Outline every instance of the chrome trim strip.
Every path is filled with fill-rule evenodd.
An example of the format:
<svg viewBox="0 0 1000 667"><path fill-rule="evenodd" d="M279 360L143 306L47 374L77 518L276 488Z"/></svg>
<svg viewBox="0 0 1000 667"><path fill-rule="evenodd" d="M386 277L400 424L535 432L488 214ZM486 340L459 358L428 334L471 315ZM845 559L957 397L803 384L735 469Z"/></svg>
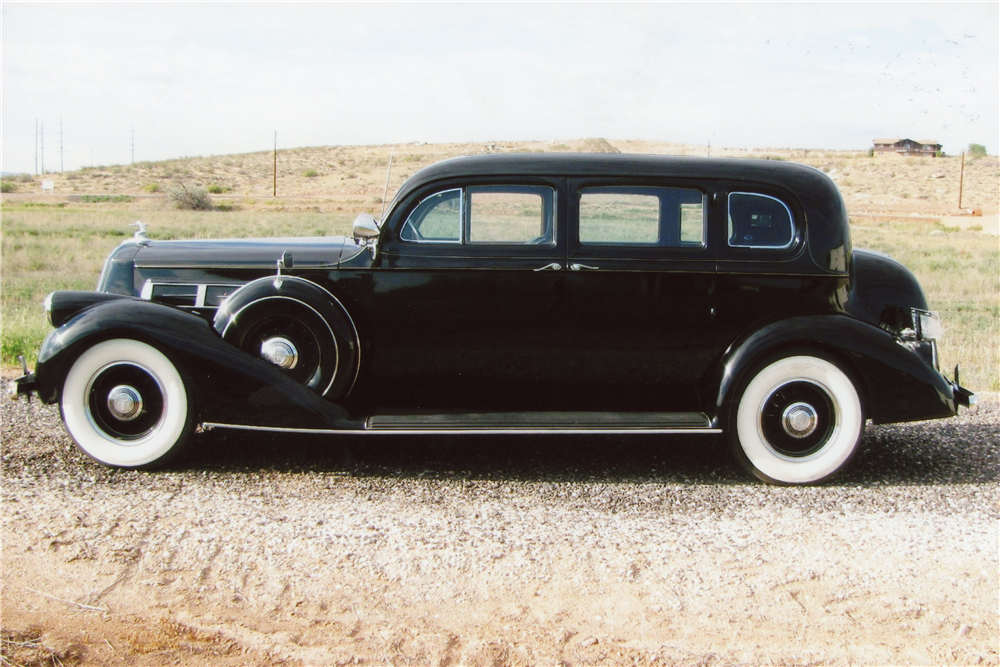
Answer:
<svg viewBox="0 0 1000 667"><path fill-rule="evenodd" d="M638 428L630 429L607 429L603 428L581 429L466 429L420 429L412 430L390 429L315 429L254 426L204 422L203 427L268 432L302 433L315 434L343 434L347 435L368 434L419 435L474 435L497 434L519 435L544 434L629 434L723 434L723 429L701 428L659 429Z"/></svg>
<svg viewBox="0 0 1000 667"><path fill-rule="evenodd" d="M752 192L741 192L729 192L727 199L727 222L731 222L731 218L729 212L731 205L731 199L733 195L742 195L755 196L773 200L779 203L786 211L789 217L791 228L791 234L790 241L786 244L782 246L765 246L743 245L734 245L727 238L727 246L734 248L780 250L787 249L791 247L796 243L798 231L794 216L785 202L773 196Z"/></svg>
<svg viewBox="0 0 1000 667"><path fill-rule="evenodd" d="M197 308L204 308L207 290L207 284L198 284L196 289L197 289L196 295L195 306Z"/></svg>
<svg viewBox="0 0 1000 667"><path fill-rule="evenodd" d="M259 269L274 270L274 262L250 263L228 262L220 261L209 264L181 264L153 263L135 264L137 269L203 270L207 268L212 270L221 269ZM295 269L309 270L335 268L340 264L326 262L314 264L299 263Z"/></svg>
<svg viewBox="0 0 1000 667"><path fill-rule="evenodd" d="M150 301L152 297L152 293L154 285L152 281L147 279L144 283L141 289L140 294L140 299Z"/></svg>

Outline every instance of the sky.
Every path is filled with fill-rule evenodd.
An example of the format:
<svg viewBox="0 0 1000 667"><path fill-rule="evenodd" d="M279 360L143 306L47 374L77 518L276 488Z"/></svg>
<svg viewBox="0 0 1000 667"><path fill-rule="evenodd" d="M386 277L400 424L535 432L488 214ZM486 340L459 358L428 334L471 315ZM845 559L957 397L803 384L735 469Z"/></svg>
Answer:
<svg viewBox="0 0 1000 667"><path fill-rule="evenodd" d="M1000 3L699 3L637 4L517 3L483 4L365 3L3 3L0 7L0 133L3 171L36 173L36 123L43 127L46 171L86 166L271 150L303 146L602 138L653 140L729 147L867 149L875 138L934 139L955 155L974 141L996 155L1000 138Z"/></svg>

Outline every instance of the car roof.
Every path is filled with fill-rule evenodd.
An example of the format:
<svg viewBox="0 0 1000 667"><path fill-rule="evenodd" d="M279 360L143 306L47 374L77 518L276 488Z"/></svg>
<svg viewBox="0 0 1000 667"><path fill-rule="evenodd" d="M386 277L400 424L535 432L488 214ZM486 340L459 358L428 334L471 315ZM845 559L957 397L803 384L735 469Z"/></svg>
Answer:
<svg viewBox="0 0 1000 667"><path fill-rule="evenodd" d="M628 154L561 153L550 154L509 153L480 155L449 159L424 168L412 176L401 189L411 190L437 180L460 177L533 175L570 176L681 177L750 180L790 186L790 182L802 179L828 180L822 173L811 167L790 162L762 159L737 159Z"/></svg>
<svg viewBox="0 0 1000 667"><path fill-rule="evenodd" d="M817 266L836 273L846 272L850 262L850 238L847 212L842 198L834 182L820 170L804 165L778 160L625 154L559 153L551 154L510 153L479 155L449 159L421 169L407 180L396 193L390 215L398 212L395 206L415 192L452 179L461 179L470 183L478 178L547 176L564 177L612 177L698 179L738 182L737 189L729 185L729 190L767 186L790 193L800 204L809 239L809 250Z"/></svg>

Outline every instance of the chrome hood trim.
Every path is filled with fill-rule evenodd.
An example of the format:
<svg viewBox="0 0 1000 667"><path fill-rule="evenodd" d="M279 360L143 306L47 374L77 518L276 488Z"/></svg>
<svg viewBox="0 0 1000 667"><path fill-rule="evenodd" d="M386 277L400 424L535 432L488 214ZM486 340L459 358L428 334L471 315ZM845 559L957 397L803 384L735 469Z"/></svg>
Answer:
<svg viewBox="0 0 1000 667"><path fill-rule="evenodd" d="M141 247L135 257L135 267L139 269L158 268L178 269L183 268L201 269L210 268L238 269L259 268L273 269L277 258L287 250L294 254L296 269L337 267L345 253L353 253L356 247L353 239L341 236L331 237L276 238L260 239L153 241Z"/></svg>

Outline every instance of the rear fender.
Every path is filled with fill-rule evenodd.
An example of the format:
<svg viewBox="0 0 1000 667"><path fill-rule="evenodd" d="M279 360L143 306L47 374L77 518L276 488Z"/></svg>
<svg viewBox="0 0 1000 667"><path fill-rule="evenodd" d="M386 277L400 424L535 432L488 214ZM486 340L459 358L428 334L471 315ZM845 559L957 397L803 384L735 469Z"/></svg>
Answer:
<svg viewBox="0 0 1000 667"><path fill-rule="evenodd" d="M44 403L58 403L66 376L77 357L94 344L108 339L129 338L145 342L159 349L175 364L194 395L199 421L259 426L333 429L358 427L341 406L326 401L265 362L246 353L221 339L207 322L199 317L164 305L143 301L120 299L95 305L83 311L49 334L40 349L36 371L37 393Z"/></svg>
<svg viewBox="0 0 1000 667"><path fill-rule="evenodd" d="M724 419L734 398L734 392L744 374L751 370L760 359L783 349L819 348L839 358L863 384L859 389L867 416L877 423L902 422L955 416L957 408L953 385L939 372L913 351L899 344L890 333L852 318L836 315L821 315L791 318L766 325L733 344L725 354L715 384L716 414Z"/></svg>

